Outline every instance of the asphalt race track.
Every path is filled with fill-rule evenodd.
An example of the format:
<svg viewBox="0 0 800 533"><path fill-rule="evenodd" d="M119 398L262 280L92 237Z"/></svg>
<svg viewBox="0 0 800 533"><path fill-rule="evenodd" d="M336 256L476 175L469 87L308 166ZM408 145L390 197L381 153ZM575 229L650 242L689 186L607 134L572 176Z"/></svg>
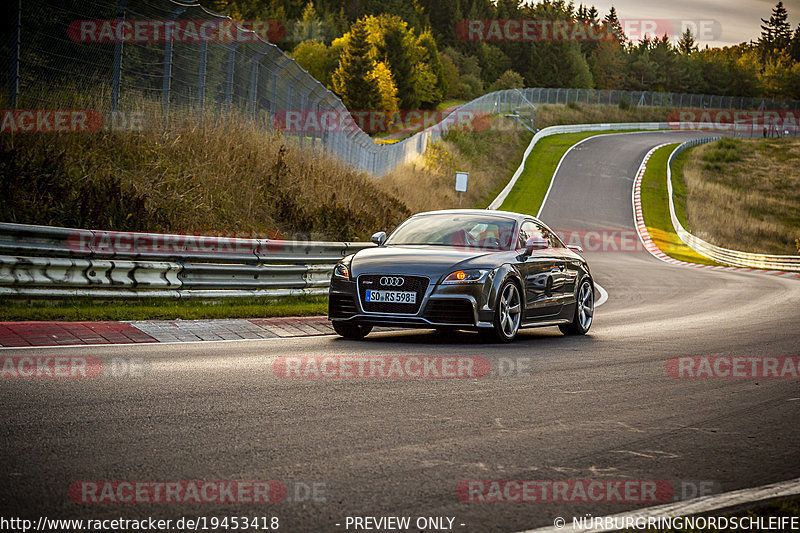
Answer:
<svg viewBox="0 0 800 533"><path fill-rule="evenodd" d="M333 337L234 342L16 350L15 355L92 355L103 360L141 358L143 376L88 380L5 380L1 381L3 464L0 494L4 516L80 518L215 516L278 516L281 531L345 531L346 516L451 516L456 531L516 531L553 524L555 516L615 514L638 506L630 503L461 503L455 494L459 481L474 479L608 479L710 481L722 492L800 477L800 382L796 379L675 379L666 372L668 359L683 356L800 356L800 281L766 275L702 270L665 264L643 252L588 252L595 279L609 292L609 301L597 311L590 335L581 339L562 336L556 328L524 331L513 345L487 345L468 332L441 337L429 331L382 332L356 343ZM541 216L553 228L606 231L632 230L631 181L647 149L664 142L679 142L699 135L690 133L642 133L596 137L573 149L562 164ZM274 480L292 488L324 483L324 497L274 504L76 504L68 496L69 485L80 480ZM277 379L270 364L277 356L304 355L356 355L483 356L496 366L526 360L530 371L467 380Z"/></svg>

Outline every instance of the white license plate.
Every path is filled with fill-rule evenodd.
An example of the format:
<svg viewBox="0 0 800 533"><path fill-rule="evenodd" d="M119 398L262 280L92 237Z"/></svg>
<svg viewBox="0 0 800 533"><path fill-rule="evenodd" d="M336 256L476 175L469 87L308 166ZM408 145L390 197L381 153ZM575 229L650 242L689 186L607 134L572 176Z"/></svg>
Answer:
<svg viewBox="0 0 800 533"><path fill-rule="evenodd" d="M416 304L416 292L404 291L369 290L366 290L366 302L396 303L411 304Z"/></svg>

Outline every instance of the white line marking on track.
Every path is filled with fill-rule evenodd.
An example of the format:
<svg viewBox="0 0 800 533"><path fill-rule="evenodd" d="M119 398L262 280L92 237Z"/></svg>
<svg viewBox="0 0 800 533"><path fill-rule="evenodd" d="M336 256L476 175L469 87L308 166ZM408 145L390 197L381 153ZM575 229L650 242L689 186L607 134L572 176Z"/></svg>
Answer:
<svg viewBox="0 0 800 533"><path fill-rule="evenodd" d="M608 292L601 286L595 281L595 287L597 291L600 295L595 304L595 307L598 307L604 304L608 299Z"/></svg>
<svg viewBox="0 0 800 533"><path fill-rule="evenodd" d="M778 498L793 496L800 494L800 478L753 488L739 490L646 508L608 516L603 518L610 518L609 522L613 524L613 518L617 518L617 523L621 523L626 517L639 518L650 518L688 516ZM568 522L562 528L548 527L525 531L519 533L561 533L565 531L588 532L599 533L619 530L612 528L587 528Z"/></svg>

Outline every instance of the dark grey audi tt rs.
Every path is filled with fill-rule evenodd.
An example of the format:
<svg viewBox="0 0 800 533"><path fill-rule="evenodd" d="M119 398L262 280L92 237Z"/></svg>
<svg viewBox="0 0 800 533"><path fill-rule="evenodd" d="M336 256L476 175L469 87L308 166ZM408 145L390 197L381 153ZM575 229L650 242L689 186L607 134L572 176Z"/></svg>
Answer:
<svg viewBox="0 0 800 533"><path fill-rule="evenodd" d="M334 267L329 294L329 317L336 332L345 338L362 339L375 326L447 329L472 329L501 342L512 342L521 327L558 326L565 335L584 335L591 327L594 310L594 285L587 262L577 252L582 250L567 248L555 233L535 217L510 212L481 210L445 210L414 215L397 227L388 238L383 231L371 237L377 247L368 248L346 257Z"/></svg>

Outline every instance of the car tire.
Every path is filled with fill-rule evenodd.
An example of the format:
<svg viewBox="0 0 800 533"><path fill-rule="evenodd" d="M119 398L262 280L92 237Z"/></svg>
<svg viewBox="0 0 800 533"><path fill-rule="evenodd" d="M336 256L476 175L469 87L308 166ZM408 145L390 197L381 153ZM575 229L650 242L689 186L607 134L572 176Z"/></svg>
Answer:
<svg viewBox="0 0 800 533"><path fill-rule="evenodd" d="M505 343L510 343L515 339L522 321L522 315L523 303L521 293L517 284L511 280L506 280L502 285L497 297L492 328L483 329L479 332L487 340L495 341Z"/></svg>
<svg viewBox="0 0 800 533"><path fill-rule="evenodd" d="M592 282L589 276L584 276L578 285L575 309L572 322L564 325L560 325L559 328L564 335L585 335L589 330L593 321L594 305L594 290Z"/></svg>
<svg viewBox="0 0 800 533"><path fill-rule="evenodd" d="M332 326L335 332L342 337L349 339L356 340L362 339L371 332L373 326L368 326L356 324L342 323L341 322L333 321Z"/></svg>

